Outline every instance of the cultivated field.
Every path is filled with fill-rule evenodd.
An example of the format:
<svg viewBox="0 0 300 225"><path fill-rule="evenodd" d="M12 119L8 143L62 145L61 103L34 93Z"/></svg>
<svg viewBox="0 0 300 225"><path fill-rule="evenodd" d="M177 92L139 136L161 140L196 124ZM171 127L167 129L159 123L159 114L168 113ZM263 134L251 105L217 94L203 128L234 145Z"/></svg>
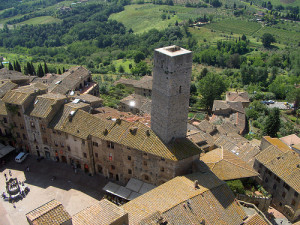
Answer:
<svg viewBox="0 0 300 225"><path fill-rule="evenodd" d="M116 20L123 23L127 28L132 28L135 33L142 33L149 30L154 28L160 30L165 29L170 24L175 24L176 21L181 22L186 21L190 18L195 18L206 15L215 14L220 14L217 12L222 10L210 8L188 8L181 6L171 6L161 5L145 4L143 5L131 5L125 6L125 10L119 13L114 14L110 16L110 19ZM164 13L168 19L163 20L162 17Z"/></svg>
<svg viewBox="0 0 300 225"><path fill-rule="evenodd" d="M22 25L26 24L31 25L44 24L53 23L57 23L61 22L61 20L53 17L51 16L42 16L40 17L36 17L22 22L17 24L18 25Z"/></svg>
<svg viewBox="0 0 300 225"><path fill-rule="evenodd" d="M205 26L207 28L209 28L215 30L229 33L231 32L237 34L253 35L256 32L262 27L261 24L260 24L256 22L249 22L244 20L232 19L228 19L212 23Z"/></svg>

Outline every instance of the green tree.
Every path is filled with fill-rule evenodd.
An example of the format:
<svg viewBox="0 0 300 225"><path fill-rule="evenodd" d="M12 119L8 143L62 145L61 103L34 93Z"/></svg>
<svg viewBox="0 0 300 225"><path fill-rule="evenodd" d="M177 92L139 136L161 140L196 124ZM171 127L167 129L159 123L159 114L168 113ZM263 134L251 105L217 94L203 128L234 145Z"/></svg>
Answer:
<svg viewBox="0 0 300 225"><path fill-rule="evenodd" d="M33 75L33 72L30 62L27 62L27 69L24 71L27 71L27 74L32 75Z"/></svg>
<svg viewBox="0 0 300 225"><path fill-rule="evenodd" d="M265 135L267 135L272 137L276 137L278 132L280 128L280 112L278 108L274 108L270 110L269 114L266 119L263 129L264 136Z"/></svg>
<svg viewBox="0 0 300 225"><path fill-rule="evenodd" d="M151 72L148 67L147 63L143 61L142 61L137 64L136 65L136 66L131 69L132 74L135 75L139 75L143 76L147 74L151 74Z"/></svg>
<svg viewBox="0 0 300 225"><path fill-rule="evenodd" d="M268 33L264 33L261 39L262 42L264 47L267 48L268 48L272 45L270 44L273 43L276 41L274 36L272 34Z"/></svg>
<svg viewBox="0 0 300 225"><path fill-rule="evenodd" d="M36 75L35 68L32 62L31 61L31 65L32 75Z"/></svg>
<svg viewBox="0 0 300 225"><path fill-rule="evenodd" d="M196 78L200 80L201 79L205 77L208 73L209 72L207 68L205 67L204 67L201 72L199 76Z"/></svg>
<svg viewBox="0 0 300 225"><path fill-rule="evenodd" d="M62 74L60 68L59 68L57 72L58 74Z"/></svg>
<svg viewBox="0 0 300 225"><path fill-rule="evenodd" d="M49 73L49 72L46 62L44 62L44 72L45 74Z"/></svg>
<svg viewBox="0 0 300 225"><path fill-rule="evenodd" d="M200 104L209 112L211 112L214 100L222 98L221 97L222 93L226 91L227 88L223 78L219 75L218 74L208 73L205 77L198 82L198 86L199 92L200 93L202 97L200 100Z"/></svg>
<svg viewBox="0 0 300 225"><path fill-rule="evenodd" d="M44 76L44 72L42 67L40 63L38 66L37 76L39 77L43 77Z"/></svg>
<svg viewBox="0 0 300 225"><path fill-rule="evenodd" d="M294 112L295 114L298 108L299 108L300 100L300 88L296 88L292 89L292 90L288 92L287 96L287 100L290 101L294 103Z"/></svg>
<svg viewBox="0 0 300 225"><path fill-rule="evenodd" d="M1 61L0 63L0 69L4 68L4 67Z"/></svg>
<svg viewBox="0 0 300 225"><path fill-rule="evenodd" d="M135 63L139 63L141 61L145 59L145 57L144 53L140 52L137 52L134 57L134 59Z"/></svg>
<svg viewBox="0 0 300 225"><path fill-rule="evenodd" d="M23 69L24 74L27 75L28 75L28 70L27 66L24 66Z"/></svg>
<svg viewBox="0 0 300 225"><path fill-rule="evenodd" d="M124 73L125 72L123 66L121 64L118 69L119 73Z"/></svg>
<svg viewBox="0 0 300 225"><path fill-rule="evenodd" d="M236 193L243 194L245 193L245 189L242 182L240 181L242 180L229 180L231 181L226 181L227 184L232 191L233 193L238 194Z"/></svg>
<svg viewBox="0 0 300 225"><path fill-rule="evenodd" d="M9 63L9 70L13 70L13 67L10 61Z"/></svg>
<svg viewBox="0 0 300 225"><path fill-rule="evenodd" d="M17 59L14 63L14 70L20 72L21 72L21 66L18 61Z"/></svg>
<svg viewBox="0 0 300 225"><path fill-rule="evenodd" d="M286 97L287 92L291 89L291 85L288 82L288 78L284 76L277 76L273 82L269 85L269 91L274 93L277 99L285 99Z"/></svg>
<svg viewBox="0 0 300 225"><path fill-rule="evenodd" d="M243 34L241 39L244 41L246 41L247 37L246 39L246 35Z"/></svg>

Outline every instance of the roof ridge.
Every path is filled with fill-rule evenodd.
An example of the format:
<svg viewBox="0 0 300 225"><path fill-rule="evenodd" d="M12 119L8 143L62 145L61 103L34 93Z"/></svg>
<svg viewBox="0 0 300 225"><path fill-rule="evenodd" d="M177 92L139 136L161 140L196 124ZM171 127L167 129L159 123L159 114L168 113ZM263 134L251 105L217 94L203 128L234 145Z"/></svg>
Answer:
<svg viewBox="0 0 300 225"><path fill-rule="evenodd" d="M239 165L228 160L224 159L224 161L229 162L229 163L239 167L246 170L247 170L252 172L254 172L249 169L245 167ZM246 162L245 163L246 165Z"/></svg>
<svg viewBox="0 0 300 225"><path fill-rule="evenodd" d="M34 220L38 219L39 218L45 214L49 212L54 209L55 209L61 205L62 205L61 203L54 199L50 200L49 202L47 202L41 206L31 211L26 214L27 215L31 213L38 213L42 207L43 207L52 202L56 204L53 208L46 209L44 213L39 215L39 216L33 219Z"/></svg>

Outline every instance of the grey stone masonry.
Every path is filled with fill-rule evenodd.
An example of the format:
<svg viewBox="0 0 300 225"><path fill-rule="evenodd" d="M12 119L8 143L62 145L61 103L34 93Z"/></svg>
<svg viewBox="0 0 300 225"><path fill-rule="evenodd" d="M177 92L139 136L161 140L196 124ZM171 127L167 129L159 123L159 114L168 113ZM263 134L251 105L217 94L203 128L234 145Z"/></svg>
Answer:
<svg viewBox="0 0 300 225"><path fill-rule="evenodd" d="M177 46L167 46L169 47L160 48L155 50L154 55L153 81L152 92L151 128L161 139L165 143L169 143L174 138L186 137L190 89L190 85L192 66L192 52Z"/></svg>

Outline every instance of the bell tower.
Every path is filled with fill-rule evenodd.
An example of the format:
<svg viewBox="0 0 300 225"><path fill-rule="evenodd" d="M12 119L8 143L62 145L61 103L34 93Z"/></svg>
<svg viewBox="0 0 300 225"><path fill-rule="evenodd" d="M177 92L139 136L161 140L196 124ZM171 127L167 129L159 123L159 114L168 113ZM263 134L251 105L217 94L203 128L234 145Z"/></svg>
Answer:
<svg viewBox="0 0 300 225"><path fill-rule="evenodd" d="M154 55L153 81L152 90L151 121L151 129L161 138L164 143L169 143L174 138L186 137L190 90L190 84L192 68L192 52L177 46L170 46L161 48L155 50Z"/></svg>

